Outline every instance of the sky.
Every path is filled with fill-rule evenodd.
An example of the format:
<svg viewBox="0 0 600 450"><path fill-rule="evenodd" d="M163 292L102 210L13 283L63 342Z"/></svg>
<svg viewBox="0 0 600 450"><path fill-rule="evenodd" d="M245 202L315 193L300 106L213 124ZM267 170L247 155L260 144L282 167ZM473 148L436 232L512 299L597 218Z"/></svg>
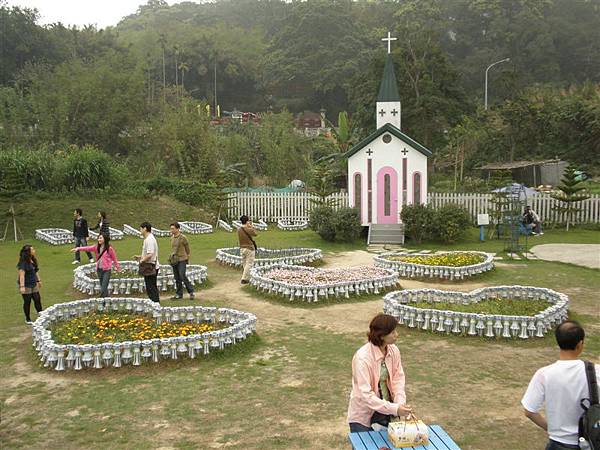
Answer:
<svg viewBox="0 0 600 450"><path fill-rule="evenodd" d="M3 0L9 6L17 6L37 9L40 14L39 24L46 24L60 21L65 25L76 25L80 27L90 24L94 24L99 28L103 28L116 25L122 18L136 12L140 4L146 4L148 0ZM175 0L170 0L166 3L170 5L180 2Z"/></svg>

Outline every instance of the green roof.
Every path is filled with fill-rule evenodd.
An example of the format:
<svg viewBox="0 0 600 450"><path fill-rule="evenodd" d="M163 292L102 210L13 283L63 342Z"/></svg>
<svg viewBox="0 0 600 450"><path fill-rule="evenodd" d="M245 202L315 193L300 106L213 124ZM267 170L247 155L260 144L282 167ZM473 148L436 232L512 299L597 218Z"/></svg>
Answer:
<svg viewBox="0 0 600 450"><path fill-rule="evenodd" d="M377 100L379 102L400 102L400 97L398 92L396 79L391 54L388 54L385 65L383 77L381 83Z"/></svg>
<svg viewBox="0 0 600 450"><path fill-rule="evenodd" d="M388 132L428 157L432 156L432 152L421 144L412 139L403 133L396 127L389 123L387 123L378 129L347 151L344 156L348 158L355 154L384 133Z"/></svg>

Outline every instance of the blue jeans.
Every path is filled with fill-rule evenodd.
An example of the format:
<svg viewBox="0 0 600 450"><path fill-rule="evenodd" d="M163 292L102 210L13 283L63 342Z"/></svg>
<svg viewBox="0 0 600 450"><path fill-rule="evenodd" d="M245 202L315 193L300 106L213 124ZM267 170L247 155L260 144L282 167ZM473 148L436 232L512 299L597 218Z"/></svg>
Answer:
<svg viewBox="0 0 600 450"><path fill-rule="evenodd" d="M107 297L109 296L108 287L111 275L111 271L107 270L97 269L97 274L100 281L100 296L103 297Z"/></svg>
<svg viewBox="0 0 600 450"><path fill-rule="evenodd" d="M87 239L84 237L79 237L75 236L75 247L80 247L87 246ZM75 253L75 259L76 261L80 261L80 252L78 251L76 252ZM89 261L90 260L92 259L92 255L90 252L86 252Z"/></svg>
<svg viewBox="0 0 600 450"><path fill-rule="evenodd" d="M549 441L545 449L546 450L564 450L579 449L579 445L575 445L563 444L556 441L550 440Z"/></svg>
<svg viewBox="0 0 600 450"><path fill-rule="evenodd" d="M187 277L186 272L187 260L184 261L180 261L176 264L171 265L173 272L176 285L176 296L182 297L183 293L183 284L185 284L186 289L189 294L195 293L193 286Z"/></svg>
<svg viewBox="0 0 600 450"><path fill-rule="evenodd" d="M380 412L374 412L374 413L370 420L371 424L377 423L383 426L388 426L392 416L379 413ZM348 424L351 432L363 432L374 431L372 427L368 427L362 424L356 422L352 422Z"/></svg>

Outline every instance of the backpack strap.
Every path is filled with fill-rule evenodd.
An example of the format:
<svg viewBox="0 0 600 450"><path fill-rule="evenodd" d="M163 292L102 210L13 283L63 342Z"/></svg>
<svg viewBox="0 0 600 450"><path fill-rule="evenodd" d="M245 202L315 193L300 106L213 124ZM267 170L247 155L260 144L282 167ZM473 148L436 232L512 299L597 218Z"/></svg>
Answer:
<svg viewBox="0 0 600 450"><path fill-rule="evenodd" d="M582 399L580 403L583 409L587 410L591 405L599 404L598 384L595 371L595 367L594 363L586 360L584 362L585 366L585 370L587 381L589 398L585 399ZM585 403L586 399L588 403L589 401L589 406L586 407L584 403Z"/></svg>

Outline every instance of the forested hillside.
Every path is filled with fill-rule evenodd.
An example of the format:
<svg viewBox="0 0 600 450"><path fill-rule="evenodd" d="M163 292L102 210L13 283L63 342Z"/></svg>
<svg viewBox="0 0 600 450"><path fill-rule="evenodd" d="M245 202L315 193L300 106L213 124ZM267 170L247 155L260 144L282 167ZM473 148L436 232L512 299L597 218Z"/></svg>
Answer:
<svg viewBox="0 0 600 450"><path fill-rule="evenodd" d="M0 141L3 151L44 152L65 157L83 147L93 147L106 154L132 178L175 177L213 183L285 185L295 177L310 181L316 159L342 151L374 129L374 103L383 68L386 46L381 40L389 30L398 39L392 47L402 105L402 130L433 150L431 171L444 174L460 164L465 175L483 162L556 157L565 159L592 173L598 173L600 149L600 0L449 0L335 1L222 0L200 4L185 2L170 6L162 0L151 0L114 27L98 30L92 26L71 29L60 24L40 27L36 11L0 4ZM323 107L332 125L337 125L339 111L348 111L348 127L332 139L304 137L294 132L294 115L304 110L318 111ZM206 112L215 113L215 103L224 111L238 110L262 113L261 124L213 126ZM506 57L511 60L489 70L489 110L482 108L485 67ZM0 169L6 180L19 176L21 168Z"/></svg>

